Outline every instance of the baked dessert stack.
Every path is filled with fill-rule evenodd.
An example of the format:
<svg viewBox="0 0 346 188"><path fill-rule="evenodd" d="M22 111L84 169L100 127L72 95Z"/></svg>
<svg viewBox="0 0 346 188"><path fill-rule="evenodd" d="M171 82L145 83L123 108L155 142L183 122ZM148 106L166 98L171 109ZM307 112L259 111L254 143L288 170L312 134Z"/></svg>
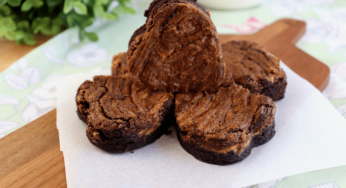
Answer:
<svg viewBox="0 0 346 188"><path fill-rule="evenodd" d="M269 141L275 135L275 116L276 108L274 100L283 98L286 86L286 77L279 64L279 60L254 43L243 41L232 42L221 45L216 29L211 20L209 13L193 0L154 0L145 14L147 18L146 23L134 33L130 40L128 52L114 56L112 64L112 76L105 76L95 77L93 82L87 81L78 88L76 99L79 117L88 124L87 133L89 140L96 146L106 151L113 152L123 152L144 146L153 142L163 134L172 123L176 121L177 136L182 147L189 153L197 159L208 163L222 165L231 164L242 160L250 154L253 147L257 147Z"/></svg>

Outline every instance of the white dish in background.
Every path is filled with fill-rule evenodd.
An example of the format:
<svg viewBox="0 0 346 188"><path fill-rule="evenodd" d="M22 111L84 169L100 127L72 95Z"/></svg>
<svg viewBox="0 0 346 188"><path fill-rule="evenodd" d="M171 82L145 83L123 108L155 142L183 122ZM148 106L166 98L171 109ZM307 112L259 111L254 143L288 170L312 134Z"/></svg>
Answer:
<svg viewBox="0 0 346 188"><path fill-rule="evenodd" d="M197 2L203 6L207 8L214 9L220 9L224 10L231 9L240 9L249 8L257 5L264 1L262 0L198 0Z"/></svg>

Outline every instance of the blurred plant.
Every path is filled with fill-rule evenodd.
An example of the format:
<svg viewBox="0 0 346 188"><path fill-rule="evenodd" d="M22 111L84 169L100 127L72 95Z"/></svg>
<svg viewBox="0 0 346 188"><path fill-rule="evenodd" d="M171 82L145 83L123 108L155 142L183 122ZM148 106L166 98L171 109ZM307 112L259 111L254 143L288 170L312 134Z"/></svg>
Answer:
<svg viewBox="0 0 346 188"><path fill-rule="evenodd" d="M79 31L79 37L82 42L86 37L92 41L97 41L98 37L95 33L84 30L89 26L98 18L112 20L116 20L122 15L128 13L132 14L136 12L126 4L132 0L0 0L0 38L4 36L11 41L16 41L17 44L21 44L25 43L29 45L35 45L35 39L34 34L42 33L44 35L48 35L52 36L60 33L62 29L77 26ZM111 10L111 3L118 3L117 7Z"/></svg>

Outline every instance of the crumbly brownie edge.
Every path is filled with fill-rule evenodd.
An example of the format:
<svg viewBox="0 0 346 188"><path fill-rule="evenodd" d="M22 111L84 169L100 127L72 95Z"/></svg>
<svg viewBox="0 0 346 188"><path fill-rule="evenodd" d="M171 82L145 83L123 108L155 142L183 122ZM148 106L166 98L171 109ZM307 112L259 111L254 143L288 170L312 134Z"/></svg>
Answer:
<svg viewBox="0 0 346 188"><path fill-rule="evenodd" d="M84 122L86 124L88 124L87 120L87 116L84 114L82 114L78 109L76 112L80 120Z"/></svg>
<svg viewBox="0 0 346 188"><path fill-rule="evenodd" d="M258 93L264 95L274 100L272 101L277 101L282 99L284 98L287 85L287 83L286 74L284 77L280 77L278 80L273 83L269 82L269 81L264 79L260 79L257 83L259 84L262 89L259 89L259 87L255 85L249 84L244 85L244 80L248 80L251 79L249 75L244 75L244 76L237 79L234 79L237 84L242 86L247 89L252 93Z"/></svg>
<svg viewBox="0 0 346 188"><path fill-rule="evenodd" d="M273 101L277 101L282 99L284 98L287 85L286 75L285 77L279 78L278 82L277 82L273 84L272 83L268 84L264 83L264 88L261 94L262 94L269 97L273 99Z"/></svg>
<svg viewBox="0 0 346 188"><path fill-rule="evenodd" d="M114 153L122 153L136 149L141 148L155 142L158 139L164 134L168 131L169 127L175 123L174 118L175 120L174 111L174 105L172 105L166 118L162 124L154 131L148 135L140 137L133 136L121 137L115 137L105 141L101 143L96 143L92 141L92 137L93 131L88 131L90 127L88 126L86 133L87 136L90 142L95 146L107 152Z"/></svg>
<svg viewBox="0 0 346 188"><path fill-rule="evenodd" d="M146 30L146 27L147 23L143 24L141 27L137 29L131 37L128 44L128 48L130 49L131 43L132 43L134 38L139 35L143 34ZM157 1L152 1L152 2L149 7L145 12L144 15L145 17L149 17L150 13L153 12L153 9L157 9L161 7L160 5L156 5L160 3L160 1L155 0ZM190 3L195 6L199 9L203 11L206 15L210 17L209 11L208 13L201 5L197 3L197 0L181 0L189 3ZM178 3L178 1L176 2L172 1L172 3ZM145 21L147 22L147 20Z"/></svg>
<svg viewBox="0 0 346 188"><path fill-rule="evenodd" d="M132 43L135 37L137 37L139 35L143 34L146 30L146 24L143 25L134 32L129 41L128 45L128 49L130 49Z"/></svg>
<svg viewBox="0 0 346 188"><path fill-rule="evenodd" d="M88 124L87 119L87 114L84 114L79 111L78 108L77 108L76 112L80 120L84 122L86 124ZM75 101L77 101L78 91L77 92L75 97ZM75 104L78 106L78 103Z"/></svg>
<svg viewBox="0 0 346 188"><path fill-rule="evenodd" d="M250 155L253 148L264 144L271 140L275 134L275 122L273 122L273 124L269 127L263 130L262 133L253 137L249 145L244 150L239 156L232 151L225 154L207 150L201 147L189 142L184 142L180 136L180 131L178 127L177 128L177 136L179 141L181 145L184 149L186 151L197 159L203 162L211 164L222 165L227 165L235 163L241 161Z"/></svg>

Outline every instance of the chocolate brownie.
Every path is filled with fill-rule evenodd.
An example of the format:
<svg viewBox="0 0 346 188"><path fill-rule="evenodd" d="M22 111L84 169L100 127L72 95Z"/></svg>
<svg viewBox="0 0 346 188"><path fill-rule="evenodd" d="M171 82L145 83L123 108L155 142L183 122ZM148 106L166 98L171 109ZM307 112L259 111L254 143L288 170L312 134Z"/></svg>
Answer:
<svg viewBox="0 0 346 188"><path fill-rule="evenodd" d="M168 128L171 124L172 118L167 116L172 110L174 95L161 91L153 91L145 87L140 83L136 81L131 77L101 76L95 76L93 81L85 81L79 88L76 96L77 112L81 120L87 123L87 136L90 142L97 147L105 151L117 153L129 151L145 146L153 142L166 132Z"/></svg>
<svg viewBox="0 0 346 188"><path fill-rule="evenodd" d="M147 17L146 23L134 33L129 43L128 58L128 63L129 69L135 78L154 90L158 90L170 92L195 92L208 90L210 91L215 90L221 85L224 75L225 65L222 58L221 46L216 29L211 20L208 12L197 4L195 0L154 0L145 14Z"/></svg>
<svg viewBox="0 0 346 188"><path fill-rule="evenodd" d="M112 70L112 75L117 76L129 76L133 75L129 72L127 62L127 53L120 53L116 55L113 58L111 70Z"/></svg>
<svg viewBox="0 0 346 188"><path fill-rule="evenodd" d="M273 75L274 80L279 80L272 83L269 81L265 80L269 76L263 76L262 78L256 79L255 72L252 76L252 73L247 71L240 71L234 72L233 66L238 66L239 69L243 64L236 63L238 59L232 60L233 56L232 54L238 51L232 52L226 49L230 47L223 45L224 60L226 63L225 79L221 85L226 87L231 85L235 80L233 74L235 74L238 82L236 83L249 89L251 93L258 93L263 94L270 97L275 101L282 99L284 95L287 84L286 80L286 76L282 69L279 66L279 74ZM112 64L112 75L119 76L124 76L131 75L128 70L127 59L127 53L122 53L114 56ZM256 62L249 62L254 64L258 69ZM270 58L275 58L275 57L269 54ZM245 78L252 78L250 79L243 79ZM251 43L250 41L246 43ZM230 43L225 43L228 45ZM243 73L246 75L241 75ZM266 53L264 49L265 54Z"/></svg>
<svg viewBox="0 0 346 188"><path fill-rule="evenodd" d="M251 93L260 93L272 98L275 101L282 99L284 96L287 84L285 72L280 68L280 60L273 55L267 52L264 48L257 44L253 42L247 41L232 41L222 44L222 48L224 60L226 65L226 72L232 72L234 81L238 84L250 90ZM225 81L223 85L229 85L229 76Z"/></svg>
<svg viewBox="0 0 346 188"><path fill-rule="evenodd" d="M275 134L275 119L276 106L272 99L266 96L256 93L251 93L246 89L234 83L229 87L220 87L217 92L203 92L184 94L177 94L175 102L175 112L177 124L177 135L181 145L185 150L199 160L208 163L222 165L231 164L242 160L250 155L252 148L263 144L269 141Z"/></svg>

